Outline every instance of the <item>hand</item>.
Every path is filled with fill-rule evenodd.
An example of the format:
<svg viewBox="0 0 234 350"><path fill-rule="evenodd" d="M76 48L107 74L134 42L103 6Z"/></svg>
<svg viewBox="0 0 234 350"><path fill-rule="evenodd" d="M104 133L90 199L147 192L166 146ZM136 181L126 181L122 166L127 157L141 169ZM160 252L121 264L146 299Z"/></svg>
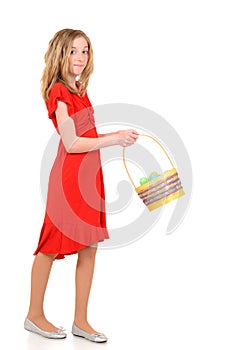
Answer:
<svg viewBox="0 0 234 350"><path fill-rule="evenodd" d="M137 141L139 135L138 132L132 129L127 129L129 130L121 130L117 132L117 144L118 144L123 147L125 147L129 146L133 144Z"/></svg>

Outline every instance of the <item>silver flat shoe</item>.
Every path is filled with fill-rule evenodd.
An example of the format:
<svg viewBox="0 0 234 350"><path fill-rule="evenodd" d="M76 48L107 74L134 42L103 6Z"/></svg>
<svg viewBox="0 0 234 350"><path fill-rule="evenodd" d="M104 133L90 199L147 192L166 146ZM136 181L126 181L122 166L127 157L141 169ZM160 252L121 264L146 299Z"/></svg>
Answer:
<svg viewBox="0 0 234 350"><path fill-rule="evenodd" d="M64 329L61 326L57 331L53 332L47 332L42 330L38 327L32 322L28 319L26 318L24 322L24 328L29 331L40 335L47 338L54 339L61 339L66 338L67 334L66 334Z"/></svg>
<svg viewBox="0 0 234 350"><path fill-rule="evenodd" d="M92 333L94 334L87 333L79 328L73 323L72 330L72 334L76 336L82 337L89 340L93 342L99 343L106 342L108 339L106 335L102 333L100 334Z"/></svg>

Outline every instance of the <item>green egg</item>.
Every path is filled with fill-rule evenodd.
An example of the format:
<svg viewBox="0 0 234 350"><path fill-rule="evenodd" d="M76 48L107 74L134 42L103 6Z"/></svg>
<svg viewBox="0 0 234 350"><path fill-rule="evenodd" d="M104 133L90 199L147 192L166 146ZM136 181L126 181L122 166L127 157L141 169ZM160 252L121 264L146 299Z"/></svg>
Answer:
<svg viewBox="0 0 234 350"><path fill-rule="evenodd" d="M140 184L142 185L148 182L148 178L144 177L143 176L140 180Z"/></svg>

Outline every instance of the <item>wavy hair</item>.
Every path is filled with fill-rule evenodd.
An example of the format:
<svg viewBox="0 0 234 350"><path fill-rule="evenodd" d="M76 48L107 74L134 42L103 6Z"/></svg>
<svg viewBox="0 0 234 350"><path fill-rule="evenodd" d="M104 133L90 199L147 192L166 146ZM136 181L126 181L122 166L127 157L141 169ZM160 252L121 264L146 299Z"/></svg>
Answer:
<svg viewBox="0 0 234 350"><path fill-rule="evenodd" d="M74 93L78 93L83 96L88 86L89 79L93 71L93 53L92 46L90 40L84 32L80 30L66 29L62 30L58 31L50 41L48 47L47 51L44 57L45 61L45 65L42 76L41 81L41 91L44 101L47 102L49 97L49 93L53 85L57 82L61 82L68 88L70 92ZM77 89L72 88L69 84L68 80L69 68L69 57L71 52L73 40L79 37L83 37L87 41L88 45L88 61L86 66L80 76L79 82L76 83Z"/></svg>

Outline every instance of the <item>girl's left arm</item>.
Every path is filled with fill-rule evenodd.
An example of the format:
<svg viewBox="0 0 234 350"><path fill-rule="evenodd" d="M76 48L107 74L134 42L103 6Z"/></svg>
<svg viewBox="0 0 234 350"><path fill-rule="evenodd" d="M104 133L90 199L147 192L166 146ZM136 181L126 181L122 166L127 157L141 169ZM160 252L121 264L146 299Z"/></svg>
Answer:
<svg viewBox="0 0 234 350"><path fill-rule="evenodd" d="M112 135L116 135L119 134L119 131L115 131L117 132L113 132L102 134L98 134L98 137L103 137Z"/></svg>

